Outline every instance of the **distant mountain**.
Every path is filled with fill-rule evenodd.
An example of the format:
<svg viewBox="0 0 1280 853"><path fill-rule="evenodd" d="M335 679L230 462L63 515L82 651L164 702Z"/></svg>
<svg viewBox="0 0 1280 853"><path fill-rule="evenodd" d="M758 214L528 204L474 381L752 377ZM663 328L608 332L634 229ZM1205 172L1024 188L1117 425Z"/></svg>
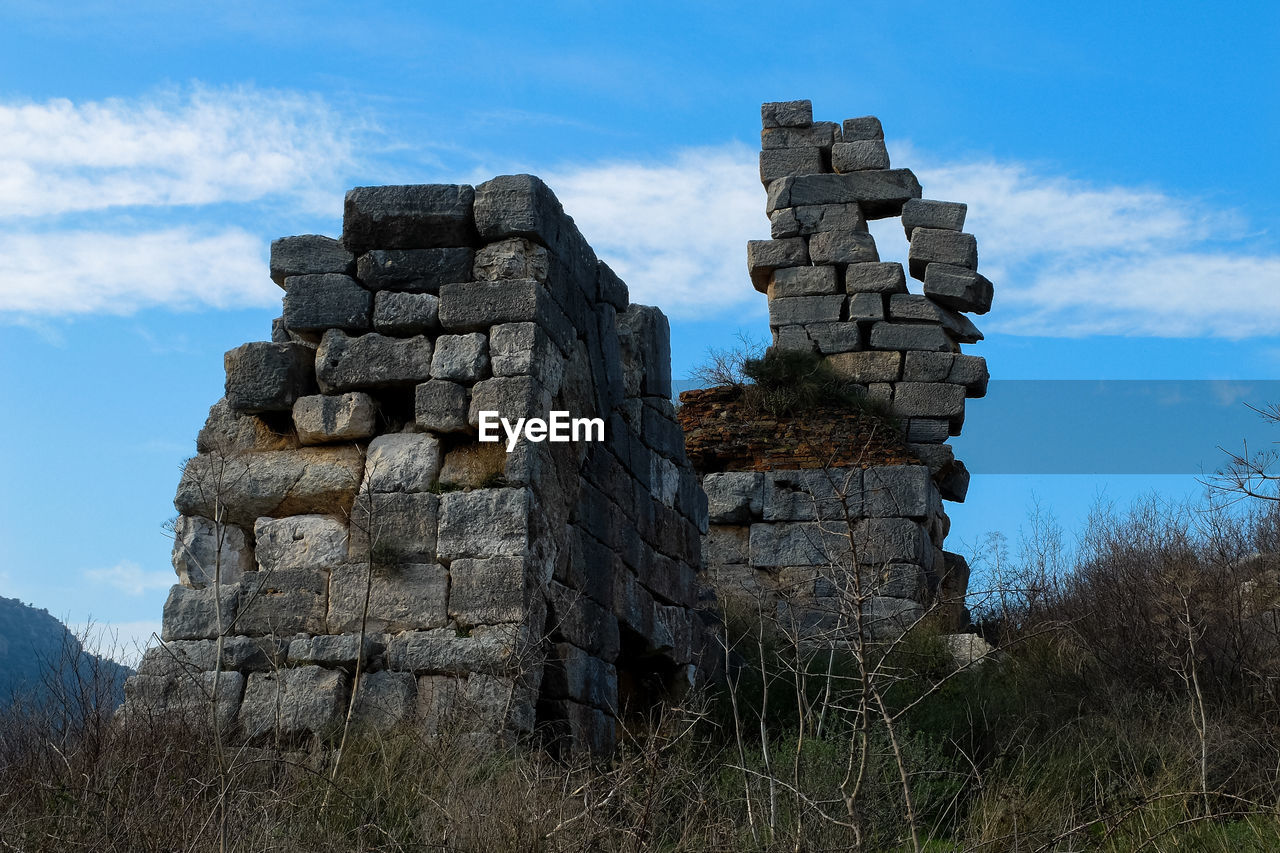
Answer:
<svg viewBox="0 0 1280 853"><path fill-rule="evenodd" d="M85 651L80 641L69 628L46 611L26 604L16 599L0 597L0 708L16 701L27 705L54 701L79 711L91 703L109 705L113 708L123 700L123 682L133 671L113 661Z"/></svg>

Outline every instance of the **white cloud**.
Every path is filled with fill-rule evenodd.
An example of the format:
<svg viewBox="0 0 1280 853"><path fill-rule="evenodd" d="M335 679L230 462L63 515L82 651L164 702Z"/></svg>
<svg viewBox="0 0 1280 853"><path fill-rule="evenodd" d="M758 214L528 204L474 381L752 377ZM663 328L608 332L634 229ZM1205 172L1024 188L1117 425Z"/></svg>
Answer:
<svg viewBox="0 0 1280 853"><path fill-rule="evenodd" d="M906 144L890 143L896 165L911 166L923 182L925 197L966 202L970 206L966 229L977 235L983 271L997 284L994 312L977 321L986 330L1015 334L1058 336L1109 335L1236 338L1280 334L1280 256L1251 234L1238 214L1151 188L1095 185L1036 170L1022 163L930 161ZM743 144L683 150L664 163L615 162L555 170L545 176L596 250L629 283L634 301L656 304L676 317L697 317L749 307L762 313L764 301L750 286L745 264L745 241L768 236L764 194L757 181L755 152ZM874 223L886 259L898 260L906 244L896 223Z"/></svg>
<svg viewBox="0 0 1280 853"><path fill-rule="evenodd" d="M117 99L80 103L59 99L36 103L0 103L0 216L7 218L44 216L120 207L202 205L223 202L244 203L275 195L287 195L313 209L335 210L334 179L354 159L353 136L323 100L294 93L196 86L185 92L172 91L131 100Z"/></svg>
<svg viewBox="0 0 1280 853"><path fill-rule="evenodd" d="M130 596L141 596L152 590L168 589L175 581L172 571L145 571L134 561L124 560L109 568L86 570L84 574L88 580L110 586Z"/></svg>
<svg viewBox="0 0 1280 853"><path fill-rule="evenodd" d="M281 292L268 278L266 243L243 230L234 228L206 232L193 225L146 232L60 231L0 234L0 310L23 315L64 316L93 313L128 314L142 307L161 306L170 308L268 306L280 300Z"/></svg>
<svg viewBox="0 0 1280 853"><path fill-rule="evenodd" d="M756 175L756 153L743 144L679 151L670 163L613 162L551 172L544 176L594 249L628 284L633 302L657 305L673 316L692 318L713 311L750 305L763 314L765 301L751 286L746 267L746 240L768 236L768 221L764 217L764 194Z"/></svg>

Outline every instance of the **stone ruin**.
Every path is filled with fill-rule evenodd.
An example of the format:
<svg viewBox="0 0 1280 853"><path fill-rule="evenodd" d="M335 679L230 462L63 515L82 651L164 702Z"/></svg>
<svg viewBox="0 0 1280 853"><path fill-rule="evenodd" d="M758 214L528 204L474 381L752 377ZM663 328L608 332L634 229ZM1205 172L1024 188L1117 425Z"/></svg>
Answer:
<svg viewBox="0 0 1280 853"><path fill-rule="evenodd" d="M226 395L213 406L178 488L173 563L179 579L164 606L162 646L149 649L126 689L125 718L209 716L246 743L289 745L354 724L491 737L536 736L554 750L611 752L623 721L713 676L725 655L719 637L721 606L742 605L807 639L846 643L850 632L890 638L939 604L953 628L963 627L967 566L941 548L949 523L941 501L964 499L969 474L943 442L963 424L964 400L985 393L986 364L959 349L982 336L961 312L984 313L991 303L992 285L978 273L974 238L962 232L965 205L925 200L911 171L890 168L879 122L873 118L814 124L809 101L764 104L761 163L773 239L749 243L750 280L767 295L775 348L814 350L893 412L899 432L869 437L860 414L825 414L818 424L765 424L769 447L723 452L748 425L726 424L715 392L686 392L677 422L671 398L669 326L659 309L629 303L627 287L594 253L550 190L534 176L502 176L478 186L429 185L355 188L346 197L341 240L308 235L273 242L270 273L285 295L269 342L248 343L225 354ZM603 441L479 441L482 411L514 420L559 411L604 422ZM909 272L923 281L923 295L909 293L901 264L880 263L866 220L900 215L910 241Z"/></svg>
<svg viewBox="0 0 1280 853"><path fill-rule="evenodd" d="M247 343L225 354L226 396L214 405L178 487L173 563L179 578L163 609L163 646L149 649L127 689L125 716L208 712L215 682L221 722L247 742L282 744L335 731L346 720L382 727L411 720L427 732L540 737L557 748L606 753L613 749L620 720L690 688L716 660L708 645L715 601L701 579L700 542L708 511L672 413L668 320L658 309L629 303L627 287L594 253L550 190L537 177L502 176L475 187L440 185L355 188L346 195L342 237L290 236L271 245L271 276L285 292L270 342ZM481 412L545 419L552 410L604 421L604 440L557 443L520 438L513 448L478 440Z"/></svg>
<svg viewBox="0 0 1280 853"><path fill-rule="evenodd" d="M964 599L969 571L964 559L941 548L950 525L942 501L964 501L970 475L945 441L962 429L966 398L984 396L989 376L984 359L960 351L983 336L964 313L984 314L991 306L993 285L977 272L976 239L963 231L967 205L921 199L921 186L910 170L891 169L879 119L850 118L842 124L813 121L810 101L764 103L760 177L766 189L772 239L748 243L750 280L767 298L774 347L818 352L836 372L860 385L869 399L889 412L900 435L872 437L864 424L844 424L852 415L809 417L825 423L764 424L767 441L752 447L742 428L716 429L726 401L714 391L685 392L680 416L710 504L710 527L702 545L708 575L727 611L766 621L794 638L842 643L855 631L875 639L894 638L931 612L946 632L967 627ZM881 262L866 220L899 216L910 243L908 266ZM922 293L909 292L906 273L923 282ZM829 428L814 439L815 426Z"/></svg>

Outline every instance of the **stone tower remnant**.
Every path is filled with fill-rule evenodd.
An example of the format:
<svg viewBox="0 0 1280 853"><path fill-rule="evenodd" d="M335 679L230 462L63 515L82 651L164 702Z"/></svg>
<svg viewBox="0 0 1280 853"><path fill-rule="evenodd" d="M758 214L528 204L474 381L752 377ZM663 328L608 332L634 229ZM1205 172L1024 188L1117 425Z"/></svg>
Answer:
<svg viewBox="0 0 1280 853"><path fill-rule="evenodd" d="M271 341L245 344L225 354L226 396L214 405L178 487L174 566L179 578L164 607L163 646L150 649L127 689L125 715L206 710L216 677L221 721L247 742L285 742L333 732L352 707L357 724L415 723L427 730L540 735L569 749L609 752L620 720L699 680L711 617L700 573L700 533L706 529L706 498L690 467L671 401L668 323L659 309L629 303L627 287L594 253L549 188L534 176L502 176L475 187L444 185L360 187L346 194L342 237L290 236L272 244L270 275L285 291ZM558 411L605 422L605 440L557 443L520 438L513 448L477 440L481 412L494 411L513 422Z"/></svg>
<svg viewBox="0 0 1280 853"><path fill-rule="evenodd" d="M768 424L765 431L787 447L753 446L717 427L725 398L714 391L685 392L680 416L710 503L710 529L703 542L704 561L722 604L763 616L800 637L838 640L856 629L871 637L893 637L935 608L952 629L964 628L968 569L962 557L942 550L949 523L941 501L963 501L970 477L945 440L961 431L967 398L984 396L989 376L984 359L960 351L983 336L965 314L988 312L994 288L977 270L976 240L963 230L966 204L922 199L921 186L911 170L891 168L880 121L872 117L814 123L809 100L763 104L760 162L772 238L747 244L751 283L767 296L774 348L815 352L894 418L901 433L888 442L843 424L854 416L814 415L823 423ZM899 216L910 243L908 265L882 262L866 221ZM907 275L922 282L922 293L908 290ZM827 429L825 443L812 439L817 428Z"/></svg>

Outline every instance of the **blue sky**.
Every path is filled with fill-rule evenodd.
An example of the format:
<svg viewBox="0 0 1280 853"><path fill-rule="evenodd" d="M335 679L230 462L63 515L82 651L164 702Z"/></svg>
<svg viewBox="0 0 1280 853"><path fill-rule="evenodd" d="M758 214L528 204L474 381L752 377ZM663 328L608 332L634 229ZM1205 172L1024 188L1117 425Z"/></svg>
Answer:
<svg viewBox="0 0 1280 853"><path fill-rule="evenodd" d="M520 170L545 176L595 247L629 282L634 300L661 306L672 318L675 376L686 375L711 346L731 346L738 331L767 335L765 304L746 279L744 241L768 234L755 164L761 101L809 97L820 120L874 114L883 120L894 165L915 169L929 197L967 201L985 272L998 286L981 345L995 379L1268 380L1280 373L1280 187L1279 8L1275 4L955 3L522 3L518 4L322 3L113 4L8 2L0 12L0 325L0 595L21 597L77 624L93 616L130 639L156 626L171 573L163 530L180 467L222 382L221 353L243 341L267 338L281 293L267 278L267 243L277 235L339 232L342 192L356 184L469 181ZM1208 450L1174 474L988 474L976 469L968 503L954 509L953 548L999 529L1014 538L1034 495L1072 531L1098 493L1120 501L1153 488L1173 497L1191 493L1216 444L1237 445L1240 419L1204 412ZM896 260L906 251L901 230L875 229L883 256ZM959 452L980 439L983 401L974 401Z"/></svg>

